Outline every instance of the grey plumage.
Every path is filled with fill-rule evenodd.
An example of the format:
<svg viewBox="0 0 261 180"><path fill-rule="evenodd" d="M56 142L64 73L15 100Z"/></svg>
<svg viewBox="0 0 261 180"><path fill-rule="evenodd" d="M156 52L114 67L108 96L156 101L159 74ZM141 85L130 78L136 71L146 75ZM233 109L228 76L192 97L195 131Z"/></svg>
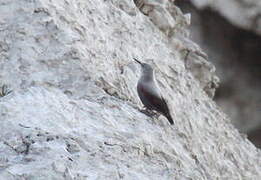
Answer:
<svg viewBox="0 0 261 180"><path fill-rule="evenodd" d="M162 96L155 82L154 77L154 73L152 68L149 64L143 63L134 58L134 60L140 64L141 66L142 73L137 85L137 89L140 99L146 108L150 110L154 110L160 113L166 117L170 123L170 124L174 124L173 120L170 114L168 106L165 100Z"/></svg>

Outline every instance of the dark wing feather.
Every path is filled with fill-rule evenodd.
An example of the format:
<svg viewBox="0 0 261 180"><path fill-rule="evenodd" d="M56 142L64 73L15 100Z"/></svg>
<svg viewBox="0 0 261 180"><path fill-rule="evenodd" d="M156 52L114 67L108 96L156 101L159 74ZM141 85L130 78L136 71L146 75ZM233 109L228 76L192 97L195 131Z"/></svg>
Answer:
<svg viewBox="0 0 261 180"><path fill-rule="evenodd" d="M164 98L159 95L160 96L157 96L149 91L151 90L143 87L145 86L141 86L143 85L138 84L137 88L138 94L141 100L145 107L149 109L158 111L159 112L165 116L169 121L172 125L173 123L173 121L170 115L168 106Z"/></svg>

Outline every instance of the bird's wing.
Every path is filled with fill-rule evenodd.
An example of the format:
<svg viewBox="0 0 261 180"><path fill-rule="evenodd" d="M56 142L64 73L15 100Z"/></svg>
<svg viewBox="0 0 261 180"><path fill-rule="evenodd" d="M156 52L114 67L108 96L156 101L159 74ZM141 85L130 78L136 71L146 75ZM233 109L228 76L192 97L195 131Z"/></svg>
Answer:
<svg viewBox="0 0 261 180"><path fill-rule="evenodd" d="M168 114L169 112L169 110L167 104L165 100L161 95L157 89L155 89L155 86L153 87L139 86L138 89L138 93L144 105L151 109L153 109L164 114Z"/></svg>

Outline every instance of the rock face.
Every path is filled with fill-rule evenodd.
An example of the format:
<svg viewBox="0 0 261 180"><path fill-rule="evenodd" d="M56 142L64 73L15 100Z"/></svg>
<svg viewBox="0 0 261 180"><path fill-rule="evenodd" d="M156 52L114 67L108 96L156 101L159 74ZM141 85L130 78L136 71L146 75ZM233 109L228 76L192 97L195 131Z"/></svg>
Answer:
<svg viewBox="0 0 261 180"><path fill-rule="evenodd" d="M0 35L0 76L2 85L8 84L11 93L2 92L0 100L0 120L2 129L0 133L0 179L200 179L259 179L261 175L261 152L233 127L230 122L210 98L218 85L218 79L214 73L214 66L206 61L207 57L198 46L187 38L186 28L190 16L184 14L169 1L157 1L152 6L150 1L113 0L109 1L95 0L55 0L45 1L11 0L0 3L1 30ZM164 117L154 118L149 117L139 111L141 104L136 93L136 85L139 74L139 68L132 60L132 56L141 59L154 67L159 85L167 98L175 123L172 127ZM161 17L167 24L161 25L160 14L162 7L165 14ZM147 15L143 10L147 4L152 8Z"/></svg>
<svg viewBox="0 0 261 180"><path fill-rule="evenodd" d="M233 24L247 30L251 30L255 32L260 35L261 35L261 2L258 0L229 0L231 1L223 0L191 0L194 4L197 7L201 9L208 7L210 7L221 14L223 16L227 19Z"/></svg>
<svg viewBox="0 0 261 180"><path fill-rule="evenodd" d="M261 127L261 113L260 109L261 105L261 96L260 92L261 86L261 65L260 60L261 56L260 45L261 37L255 31L259 29L254 29L244 30L248 28L238 25L234 27L232 20L225 16L222 12L226 7L223 9L220 5L220 9L204 6L195 6L187 1L174 1L182 10L184 12L189 12L192 14L193 20L190 27L192 39L199 44L207 53L217 69L217 73L221 80L218 90L214 99L219 105L231 118L234 124L240 131L248 134L249 139L254 142L255 142L256 146L261 147L261 137L260 133ZM239 7L235 5L229 12L243 12L237 18L244 16L244 12L250 7L244 5L245 11L238 9ZM235 1L224 2L224 6L230 3ZM254 23L253 19L249 19L249 23ZM213 0L213 4L217 2Z"/></svg>

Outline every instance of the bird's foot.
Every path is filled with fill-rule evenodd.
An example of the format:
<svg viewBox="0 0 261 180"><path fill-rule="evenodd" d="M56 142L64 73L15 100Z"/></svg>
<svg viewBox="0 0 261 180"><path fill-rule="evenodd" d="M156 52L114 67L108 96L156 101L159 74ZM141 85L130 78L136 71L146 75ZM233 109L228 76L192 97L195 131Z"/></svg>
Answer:
<svg viewBox="0 0 261 180"><path fill-rule="evenodd" d="M155 117L155 115L157 119L158 118L160 114L159 114L156 112L155 112L152 110L146 108L144 109L140 109L139 111L150 117Z"/></svg>

